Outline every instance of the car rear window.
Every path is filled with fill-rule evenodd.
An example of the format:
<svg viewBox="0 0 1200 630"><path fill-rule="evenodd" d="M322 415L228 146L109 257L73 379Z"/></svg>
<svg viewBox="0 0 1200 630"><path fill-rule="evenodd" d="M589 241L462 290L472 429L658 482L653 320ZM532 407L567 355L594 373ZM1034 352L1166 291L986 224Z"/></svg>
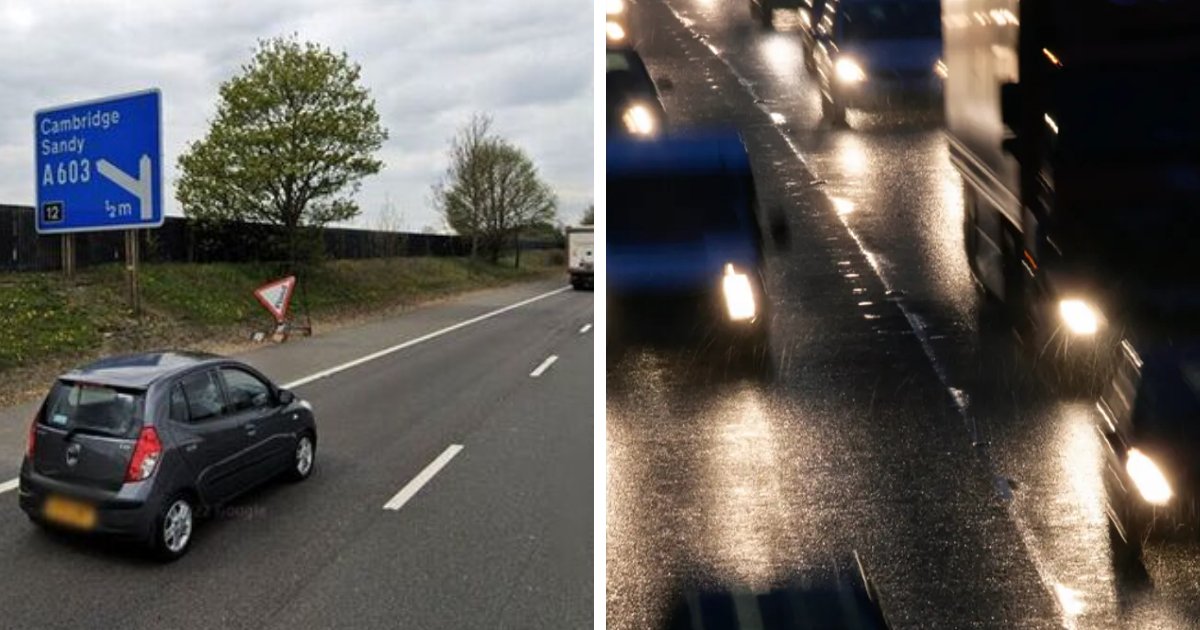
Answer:
<svg viewBox="0 0 1200 630"><path fill-rule="evenodd" d="M749 218L741 216L753 211L744 185L736 178L706 173L686 176L608 177L608 192L609 242L617 245L692 242L702 240L707 236L724 236L740 232L750 235Z"/></svg>
<svg viewBox="0 0 1200 630"><path fill-rule="evenodd" d="M130 437L140 428L145 392L101 385L66 381L58 381L52 389L40 420L43 425L70 431L79 431L115 437Z"/></svg>

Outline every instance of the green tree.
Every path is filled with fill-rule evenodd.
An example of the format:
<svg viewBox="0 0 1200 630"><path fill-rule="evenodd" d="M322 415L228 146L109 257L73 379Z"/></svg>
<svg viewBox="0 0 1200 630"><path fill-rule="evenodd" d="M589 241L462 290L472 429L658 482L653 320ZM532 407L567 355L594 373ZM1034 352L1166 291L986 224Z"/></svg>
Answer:
<svg viewBox="0 0 1200 630"><path fill-rule="evenodd" d="M594 204L590 204L584 213L583 217L581 221L581 225L594 225Z"/></svg>
<svg viewBox="0 0 1200 630"><path fill-rule="evenodd" d="M306 228L319 228L331 222L349 220L360 213L352 198L365 177L379 172L384 164L374 156L387 137L367 88L360 86L361 68L345 55L292 36L261 41L250 62L220 86L218 108L205 138L190 143L177 162L181 173L177 186L177 197L186 215L201 222L250 221L280 226L289 264L295 264Z"/></svg>
<svg viewBox="0 0 1200 630"><path fill-rule="evenodd" d="M519 235L522 230L538 223L552 222L556 215L557 199L551 188L541 180L536 167L523 150L491 131L492 120L484 114L475 114L450 142L449 164L443 178L433 186L433 201L449 227L459 234L471 238L473 255L485 254L493 263L498 262L501 251L510 239L518 247L515 265L519 265Z"/></svg>

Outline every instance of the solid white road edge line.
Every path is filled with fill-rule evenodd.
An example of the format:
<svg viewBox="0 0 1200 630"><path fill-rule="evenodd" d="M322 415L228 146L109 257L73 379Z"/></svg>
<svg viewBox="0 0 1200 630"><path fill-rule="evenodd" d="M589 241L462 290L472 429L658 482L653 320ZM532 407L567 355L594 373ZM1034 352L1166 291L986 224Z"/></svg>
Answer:
<svg viewBox="0 0 1200 630"><path fill-rule="evenodd" d="M348 362L293 381L282 386L286 389L291 389L332 375L352 368L396 352L436 338L457 330L464 328L507 312L571 289L571 287L563 287L489 312L382 350L372 353Z"/></svg>
<svg viewBox="0 0 1200 630"><path fill-rule="evenodd" d="M18 479L13 479L5 482L0 483L0 494L16 489L18 485L19 481Z"/></svg>
<svg viewBox="0 0 1200 630"><path fill-rule="evenodd" d="M414 496L454 457L463 449L463 445L452 444L427 466L384 505L382 509L395 511L400 509Z"/></svg>
<svg viewBox="0 0 1200 630"><path fill-rule="evenodd" d="M551 355L546 359L531 372L528 376L535 378L539 377L552 365L557 361L558 357L557 355Z"/></svg>
<svg viewBox="0 0 1200 630"><path fill-rule="evenodd" d="M583 325L579 331L580 334L584 334L588 332L592 328L592 324L588 323L590 324L587 324Z"/></svg>

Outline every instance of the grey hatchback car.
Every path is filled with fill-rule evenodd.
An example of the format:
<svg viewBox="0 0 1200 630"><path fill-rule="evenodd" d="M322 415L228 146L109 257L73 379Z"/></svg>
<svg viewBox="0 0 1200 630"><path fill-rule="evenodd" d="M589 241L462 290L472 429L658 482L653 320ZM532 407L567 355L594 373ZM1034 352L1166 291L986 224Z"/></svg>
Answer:
<svg viewBox="0 0 1200 630"><path fill-rule="evenodd" d="M312 407L242 362L214 355L179 352L156 352L103 359L60 376L30 423L27 449L19 476L19 504L32 521L41 525L119 536L144 542L159 559L175 560L189 549L195 520L246 491L282 475L299 482L313 471L317 436Z"/></svg>

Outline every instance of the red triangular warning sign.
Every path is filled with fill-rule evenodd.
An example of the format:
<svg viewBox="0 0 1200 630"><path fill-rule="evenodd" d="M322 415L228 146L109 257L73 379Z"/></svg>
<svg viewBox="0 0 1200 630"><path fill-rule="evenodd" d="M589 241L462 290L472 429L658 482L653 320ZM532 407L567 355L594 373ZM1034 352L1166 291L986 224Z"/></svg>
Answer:
<svg viewBox="0 0 1200 630"><path fill-rule="evenodd" d="M254 295L274 317L277 321L282 323L288 310L296 279L294 275L282 279L273 281L255 290Z"/></svg>

